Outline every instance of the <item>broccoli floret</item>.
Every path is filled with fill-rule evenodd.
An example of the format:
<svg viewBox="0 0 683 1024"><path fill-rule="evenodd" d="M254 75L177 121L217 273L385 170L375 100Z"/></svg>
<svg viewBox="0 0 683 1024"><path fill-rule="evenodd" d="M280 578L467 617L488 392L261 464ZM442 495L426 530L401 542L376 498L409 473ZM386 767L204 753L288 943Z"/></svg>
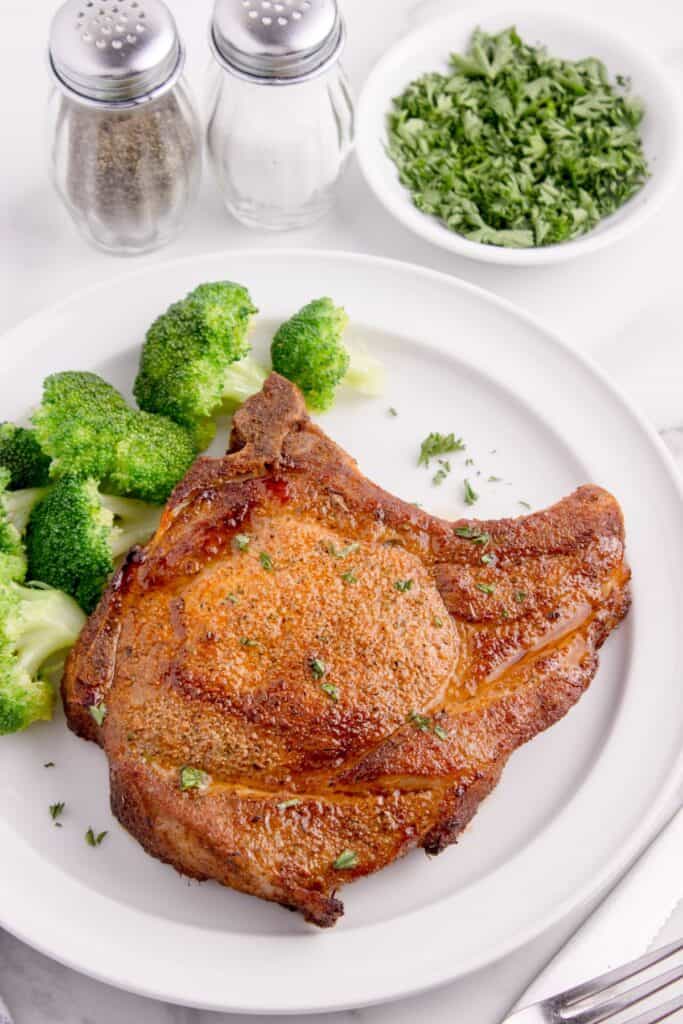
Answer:
<svg viewBox="0 0 683 1024"><path fill-rule="evenodd" d="M31 488L18 491L10 491L6 489L10 481L10 470L6 467L0 467L0 579L24 580L26 570L26 557L21 538L25 529L31 510L39 499L46 493L44 488Z"/></svg>
<svg viewBox="0 0 683 1024"><path fill-rule="evenodd" d="M0 424L0 467L6 467L10 472L10 480L7 489L14 490L45 486L49 480L50 458L42 450L36 436L35 430L20 427L8 422Z"/></svg>
<svg viewBox="0 0 683 1024"><path fill-rule="evenodd" d="M0 735L23 730L36 720L47 720L51 719L54 696L52 685L40 674L44 664L58 652L65 652L75 641L85 621L85 616L76 603L65 594L51 588L23 584L0 578Z"/></svg>
<svg viewBox="0 0 683 1024"><path fill-rule="evenodd" d="M337 387L344 382L365 394L380 394L382 389L383 372L379 363L363 351L349 352L341 339L349 318L342 307L336 307L330 298L323 297L310 302L279 327L271 343L271 353L273 369L298 385L311 409L323 412L333 404Z"/></svg>
<svg viewBox="0 0 683 1024"><path fill-rule="evenodd" d="M100 480L104 489L154 502L163 502L195 458L197 451L190 434L171 420L132 409L117 390L93 373L69 371L49 376L44 383L43 402L33 418L39 443L52 460L50 470L53 479L67 475Z"/></svg>
<svg viewBox="0 0 683 1024"><path fill-rule="evenodd" d="M157 529L162 509L136 500L101 494L94 480L62 477L32 511L26 533L29 577L57 588L74 597L86 612L91 612L96 605L114 567L114 561L134 544L146 541Z"/></svg>
<svg viewBox="0 0 683 1024"><path fill-rule="evenodd" d="M134 387L134 395L141 409L166 416L192 431L199 448L207 447L215 432L214 418L227 398L241 397L241 391L235 392L226 376L231 366L249 355L250 347L247 336L252 317L257 311L246 288L229 280L199 285L182 300L173 304L149 328L142 351L138 375Z"/></svg>

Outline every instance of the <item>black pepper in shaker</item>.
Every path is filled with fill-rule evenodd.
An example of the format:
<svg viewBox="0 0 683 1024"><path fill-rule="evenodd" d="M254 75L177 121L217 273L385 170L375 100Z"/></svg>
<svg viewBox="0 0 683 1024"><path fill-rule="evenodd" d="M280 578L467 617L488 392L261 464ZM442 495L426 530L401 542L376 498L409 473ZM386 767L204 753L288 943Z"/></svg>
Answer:
<svg viewBox="0 0 683 1024"><path fill-rule="evenodd" d="M177 233L198 190L201 168L201 138L197 114L182 77L184 54L171 12L158 0L69 0L56 13L50 29L49 58L55 86L50 103L53 125L51 164L55 186L77 226L89 241L110 252L131 254L149 251L166 243Z"/></svg>

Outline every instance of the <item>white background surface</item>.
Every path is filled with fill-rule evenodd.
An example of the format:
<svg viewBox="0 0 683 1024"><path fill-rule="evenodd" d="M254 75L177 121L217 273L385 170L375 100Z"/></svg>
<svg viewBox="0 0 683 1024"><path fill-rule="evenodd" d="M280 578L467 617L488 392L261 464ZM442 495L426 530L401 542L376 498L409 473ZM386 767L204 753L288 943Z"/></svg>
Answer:
<svg viewBox="0 0 683 1024"><path fill-rule="evenodd" d="M341 187L338 208L329 219L306 231L273 236L243 229L226 215L207 172L199 205L180 239L167 249L131 264L92 251L79 239L51 191L45 171L44 113L46 82L44 50L49 18L55 6L50 0L3 0L0 10L0 119L3 126L0 225L0 330L9 327L27 315L87 285L110 278L121 271L183 255L227 248L299 245L369 252L421 263L479 283L525 307L595 357L654 422L683 462L683 401L683 293L679 242L683 234L683 190L648 227L616 247L559 268L512 270L470 263L420 242L391 221L365 187L354 164ZM241 1018L206 1014L140 999L91 981L53 963L0 932L0 987L18 1024L186 1024L240 1024ZM395 1005L338 1015L340 1024L355 1020L376 1024L403 1024L418 1018L438 1024L460 1020L469 1024L494 1024L579 920L579 914L499 964L447 988ZM451 0L344 0L350 39L345 62L356 90L380 53L410 27L455 9ZM574 0L571 8L618 22L674 69L683 87L683 7L678 0ZM189 75L199 93L208 57L205 34L211 0L170 0L189 50ZM679 909L660 938L683 934L683 913ZM102 309L102 317L115 316L115 310ZM93 941L97 942L97 922L93 920Z"/></svg>

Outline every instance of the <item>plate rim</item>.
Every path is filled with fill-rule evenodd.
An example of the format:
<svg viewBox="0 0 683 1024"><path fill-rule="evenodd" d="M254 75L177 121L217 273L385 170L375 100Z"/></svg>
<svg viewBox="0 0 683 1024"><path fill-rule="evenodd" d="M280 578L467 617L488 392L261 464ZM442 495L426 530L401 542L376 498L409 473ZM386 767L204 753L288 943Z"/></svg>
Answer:
<svg viewBox="0 0 683 1024"><path fill-rule="evenodd" d="M364 180L384 209L407 230L436 247L474 261L520 267L557 265L600 250L628 236L654 216L674 190L683 164L683 98L669 69L661 65L647 48L634 45L626 33L612 27L607 20L593 15L586 17L575 14L567 7L549 10L536 0L530 0L520 8L513 0L486 0L449 14L435 17L399 38L374 64L362 87L357 106L356 155ZM609 37L625 52L646 68L665 94L673 117L672 152L668 174L639 207L601 231L593 230L576 239L551 246L519 249L487 245L469 240L445 228L437 219L418 210L409 199L404 203L383 187L386 176L379 167L373 153L377 125L368 108L388 69L418 47L421 41L440 31L444 33L449 25L470 22L472 27L499 16L508 15L514 20L536 15L576 24L600 36Z"/></svg>
<svg viewBox="0 0 683 1024"><path fill-rule="evenodd" d="M256 249L230 249L205 252L158 263L110 277L71 294L59 302L25 318L1 336L7 351L25 334L33 341L27 350L38 348L43 340L39 329L42 322L49 329L52 320L61 310L97 293L106 291L125 281L160 275L169 269L195 265L202 260L231 261L260 258L283 260L309 259L343 262L403 274L417 275L446 289L467 294L496 308L537 332L599 382L654 448L679 502L683 507L683 482L673 459L653 426L591 357L576 349L558 333L508 300L456 276L399 260L342 250L288 247ZM683 753L682 749L674 761L670 775L627 843L607 859L603 869L572 894L507 942L501 942L487 954L462 963L456 971L422 983L411 979L398 988L379 991L361 1001L336 996L326 1004L305 1002L280 1008L275 1003L242 1005L203 999L188 991L185 996L145 985L144 980L121 977L111 965L106 970L84 965L7 920L0 899L0 925L23 941L67 966L98 980L144 996L205 1009L248 1014L282 1014L328 1012L391 1001L420 993L495 962L537 936L608 885L647 843L660 825L683 779ZM24 839L11 830L17 842L42 860L42 854L29 848ZM103 899L112 901L106 894L97 894ZM382 927L369 924L368 929Z"/></svg>

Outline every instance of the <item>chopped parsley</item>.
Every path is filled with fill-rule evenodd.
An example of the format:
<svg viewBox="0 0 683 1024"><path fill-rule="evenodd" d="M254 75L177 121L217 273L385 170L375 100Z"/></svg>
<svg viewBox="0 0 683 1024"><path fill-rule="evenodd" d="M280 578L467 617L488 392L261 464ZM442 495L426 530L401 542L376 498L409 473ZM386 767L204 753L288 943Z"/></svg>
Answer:
<svg viewBox="0 0 683 1024"><path fill-rule="evenodd" d="M259 647L260 645L259 641L248 637L241 637L239 642L243 647L252 648Z"/></svg>
<svg viewBox="0 0 683 1024"><path fill-rule="evenodd" d="M481 531L471 526L466 526L462 527L455 527L454 531L457 536L463 539L469 540L476 544L484 546L489 543L490 537L489 533L485 531Z"/></svg>
<svg viewBox="0 0 683 1024"><path fill-rule="evenodd" d="M353 584L357 582L358 578L355 574L353 570L349 570L349 571L342 573L341 576L342 581L346 584Z"/></svg>
<svg viewBox="0 0 683 1024"><path fill-rule="evenodd" d="M277 809L281 811L287 810L287 809L300 804L301 800L298 798L292 798L282 801L277 804Z"/></svg>
<svg viewBox="0 0 683 1024"><path fill-rule="evenodd" d="M179 774L180 788L182 791L205 788L209 781L209 776L201 769L187 765L181 767Z"/></svg>
<svg viewBox="0 0 683 1024"><path fill-rule="evenodd" d="M488 595L492 595L495 591L495 585L482 583L477 583L475 587L483 593Z"/></svg>
<svg viewBox="0 0 683 1024"><path fill-rule="evenodd" d="M235 595L237 594L231 592L227 596L226 600L233 604L234 604L238 603L239 599L238 595Z"/></svg>
<svg viewBox="0 0 683 1024"><path fill-rule="evenodd" d="M450 461L440 458L438 460L439 468L432 479L432 483L438 486L443 482L451 471L451 466Z"/></svg>
<svg viewBox="0 0 683 1024"><path fill-rule="evenodd" d="M309 662L309 666L312 674L315 679L322 679L327 670L324 661L318 658L312 658Z"/></svg>
<svg viewBox="0 0 683 1024"><path fill-rule="evenodd" d="M432 622L434 627L439 628L443 627L443 621L440 617L436 616L434 616Z"/></svg>
<svg viewBox="0 0 683 1024"><path fill-rule="evenodd" d="M235 544L239 551L245 551L249 546L251 539L249 535L243 533L239 533L234 536Z"/></svg>
<svg viewBox="0 0 683 1024"><path fill-rule="evenodd" d="M448 454L454 452L464 450L466 446L460 437L456 439L453 433L447 434L443 434L436 432L432 432L422 441L418 461L418 465L428 466L432 458Z"/></svg>
<svg viewBox="0 0 683 1024"><path fill-rule="evenodd" d="M360 546L360 542L352 542L341 548L337 549L333 543L329 544L328 548L329 554L338 559L343 559L358 550Z"/></svg>
<svg viewBox="0 0 683 1024"><path fill-rule="evenodd" d="M61 827L61 822L57 820L61 817L65 807L65 802L62 801L54 803L49 806L49 813L52 820L56 827Z"/></svg>
<svg viewBox="0 0 683 1024"><path fill-rule="evenodd" d="M352 868L358 865L359 859L357 854L355 851L348 849L344 849L337 857L333 863L332 867L336 870L343 870Z"/></svg>
<svg viewBox="0 0 683 1024"><path fill-rule="evenodd" d="M105 703L101 702L100 704L89 706L89 711L91 716L98 726L102 726L105 716L106 718L107 710Z"/></svg>
<svg viewBox="0 0 683 1024"><path fill-rule="evenodd" d="M526 509L530 509L532 508L531 504L526 501L522 500L518 500L518 504Z"/></svg>
<svg viewBox="0 0 683 1024"><path fill-rule="evenodd" d="M446 731L440 724L435 722L427 715L413 710L409 713L407 721L412 724L420 731L426 733L433 733L439 739L443 741L447 739L448 735Z"/></svg>
<svg viewBox="0 0 683 1024"><path fill-rule="evenodd" d="M259 555L259 560L262 567L267 571L273 571L273 562L271 557L266 551L261 551Z"/></svg>
<svg viewBox="0 0 683 1024"><path fill-rule="evenodd" d="M340 693L338 687L331 683L326 681L321 684L321 690L335 703L339 701Z"/></svg>
<svg viewBox="0 0 683 1024"><path fill-rule="evenodd" d="M394 583L394 589L401 593L405 593L412 589L414 581L411 579L406 579L404 580L396 580Z"/></svg>
<svg viewBox="0 0 683 1024"><path fill-rule="evenodd" d="M98 847L102 842L108 833L107 829L97 834L90 826L85 834L85 840L88 845L92 847Z"/></svg>
<svg viewBox="0 0 683 1024"><path fill-rule="evenodd" d="M494 553L488 552L481 556L481 563L487 565L491 565L495 564L496 559Z"/></svg>
<svg viewBox="0 0 683 1024"><path fill-rule="evenodd" d="M45 768L50 768L55 766L55 762L51 761L49 761L43 764L44 769Z"/></svg>
<svg viewBox="0 0 683 1024"><path fill-rule="evenodd" d="M528 595L526 591L520 590L516 590L513 595L514 601L517 603L523 603L526 599Z"/></svg>
<svg viewBox="0 0 683 1024"><path fill-rule="evenodd" d="M488 478L488 482L493 483L501 482L502 478L497 476L491 475Z"/></svg>
<svg viewBox="0 0 683 1024"><path fill-rule="evenodd" d="M388 153L397 166L400 181L408 189L417 208L440 219L448 228L474 242L506 247L539 247L573 239L592 229L603 218L613 213L640 189L649 175L641 138L642 104L626 92L625 80L612 83L604 64L592 57L574 61L553 57L543 47L526 44L512 27L493 35L476 29L465 54L453 54L446 74L431 72L413 81L394 101L388 119Z"/></svg>
<svg viewBox="0 0 683 1024"><path fill-rule="evenodd" d="M388 414L393 417L397 417L399 415L398 414L397 410L393 407L389 407L388 410Z"/></svg>
<svg viewBox="0 0 683 1024"><path fill-rule="evenodd" d="M473 489L467 477L463 482L464 486L464 500L466 505L470 506L476 503L479 496Z"/></svg>

